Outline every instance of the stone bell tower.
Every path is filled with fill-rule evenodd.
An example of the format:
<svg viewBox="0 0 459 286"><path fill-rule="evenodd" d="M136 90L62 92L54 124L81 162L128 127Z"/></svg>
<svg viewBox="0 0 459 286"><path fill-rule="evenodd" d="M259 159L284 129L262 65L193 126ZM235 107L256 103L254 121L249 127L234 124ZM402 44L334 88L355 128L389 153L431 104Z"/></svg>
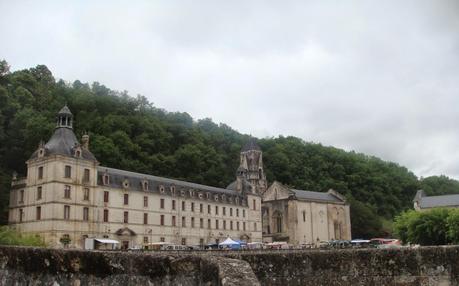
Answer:
<svg viewBox="0 0 459 286"><path fill-rule="evenodd" d="M262 153L261 149L256 142L254 138L251 138L243 147L240 154L240 165L237 171L237 183L247 181L251 184L252 192L260 195L264 193L267 188L267 183L266 176L264 172L263 165Z"/></svg>

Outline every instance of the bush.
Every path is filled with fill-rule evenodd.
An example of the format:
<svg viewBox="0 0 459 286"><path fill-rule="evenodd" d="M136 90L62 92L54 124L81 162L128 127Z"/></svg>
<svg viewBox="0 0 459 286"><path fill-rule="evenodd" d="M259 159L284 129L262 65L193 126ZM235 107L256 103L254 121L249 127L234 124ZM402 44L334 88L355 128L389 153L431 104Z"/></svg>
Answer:
<svg viewBox="0 0 459 286"><path fill-rule="evenodd" d="M11 228L7 226L0 226L0 245L7 245L30 246L39 246L43 247L46 246L41 237L37 235L29 234L22 234Z"/></svg>

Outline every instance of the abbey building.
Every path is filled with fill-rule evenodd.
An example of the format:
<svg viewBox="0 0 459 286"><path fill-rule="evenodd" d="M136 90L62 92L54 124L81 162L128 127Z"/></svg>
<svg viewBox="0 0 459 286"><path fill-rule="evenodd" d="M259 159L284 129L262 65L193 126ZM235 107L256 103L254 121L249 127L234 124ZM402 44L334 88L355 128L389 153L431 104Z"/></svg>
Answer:
<svg viewBox="0 0 459 286"><path fill-rule="evenodd" d="M275 182L269 189L263 167L262 150L252 139L242 148L240 156L240 165L236 173L236 180L225 189L101 166L89 149L89 136L85 135L78 141L73 131L73 115L66 106L58 112L56 130L46 144L41 143L27 162L27 176L23 178L13 178L10 200L9 224L21 232L38 234L52 247L70 246L83 249L86 237L117 240L123 248L138 247L154 242L167 242L186 245L204 245L221 241L229 237L246 241L283 240L293 243L313 243L317 240L327 240L333 238L350 238L349 208L344 199L337 193L318 193L326 196L309 198L301 193L292 196L291 190Z"/></svg>

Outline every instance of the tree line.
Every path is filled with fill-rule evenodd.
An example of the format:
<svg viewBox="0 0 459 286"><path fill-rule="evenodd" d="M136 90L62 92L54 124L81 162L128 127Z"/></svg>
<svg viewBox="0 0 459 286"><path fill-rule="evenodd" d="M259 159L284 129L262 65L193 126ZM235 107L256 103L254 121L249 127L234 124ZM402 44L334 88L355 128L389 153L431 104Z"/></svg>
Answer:
<svg viewBox="0 0 459 286"><path fill-rule="evenodd" d="M225 187L234 180L241 147L249 139L248 135L239 133L226 124L216 124L210 118L195 120L186 112L169 112L155 106L143 96L132 97L125 91L115 91L97 82L90 84L77 81L70 83L63 80L56 80L50 70L44 65L11 72L7 61L0 61L0 206L1 211L0 223L7 223L8 199L12 172L25 175L25 162L37 148L40 141L49 139L55 127L55 115L64 104L68 105L75 117L74 130L79 138L87 131L90 136L90 149L102 165L220 187ZM382 235L389 235L391 231L390 223L394 216L412 207L412 200L417 189L424 188L428 194L459 192L459 182L443 176L418 179L409 169L392 162L387 162L375 157L330 147L289 136L258 139L264 154L264 160L267 177L270 182L276 180L295 188L314 191L326 191L332 187L347 197L351 205L351 219L353 236L365 238Z"/></svg>

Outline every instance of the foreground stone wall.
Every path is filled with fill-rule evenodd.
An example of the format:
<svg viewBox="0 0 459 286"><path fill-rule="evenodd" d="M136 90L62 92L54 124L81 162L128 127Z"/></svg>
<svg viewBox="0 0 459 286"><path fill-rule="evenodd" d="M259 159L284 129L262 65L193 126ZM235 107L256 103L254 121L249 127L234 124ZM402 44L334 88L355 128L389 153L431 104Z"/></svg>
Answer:
<svg viewBox="0 0 459 286"><path fill-rule="evenodd" d="M106 252L71 250L62 250L10 247L0 247L0 285L149 285L261 285L401 285L437 285L441 286L452 285L459 285L459 247L427 247L415 249L383 250L372 249L358 250L329 250L230 252L165 252L143 253Z"/></svg>
<svg viewBox="0 0 459 286"><path fill-rule="evenodd" d="M262 285L377 285L459 285L459 247L425 247L414 249L399 249L383 250L379 249L343 250L321 250L257 253L245 254L247 253L230 254L226 257L245 260L249 263Z"/></svg>

